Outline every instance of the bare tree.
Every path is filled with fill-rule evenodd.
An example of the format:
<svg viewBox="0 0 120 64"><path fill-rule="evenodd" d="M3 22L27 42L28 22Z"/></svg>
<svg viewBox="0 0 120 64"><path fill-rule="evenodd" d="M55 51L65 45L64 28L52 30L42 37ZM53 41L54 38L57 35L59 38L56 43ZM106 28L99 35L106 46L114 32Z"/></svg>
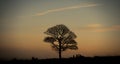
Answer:
<svg viewBox="0 0 120 64"><path fill-rule="evenodd" d="M43 40L46 42L48 42L52 44L51 46L53 47L51 48L59 52L59 59L61 59L61 55L62 51L64 51L68 49L75 50L77 50L78 49L77 44L78 43L74 40L76 37L77 36L64 25L63 24L57 25L50 28L45 32L44 33L48 35L50 35Z"/></svg>

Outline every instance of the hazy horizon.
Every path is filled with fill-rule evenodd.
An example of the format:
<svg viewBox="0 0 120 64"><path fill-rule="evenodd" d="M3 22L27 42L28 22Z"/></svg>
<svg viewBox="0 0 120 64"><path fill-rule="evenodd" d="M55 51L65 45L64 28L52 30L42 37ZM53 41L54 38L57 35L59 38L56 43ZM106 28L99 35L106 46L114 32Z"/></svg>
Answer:
<svg viewBox="0 0 120 64"><path fill-rule="evenodd" d="M120 17L120 10L119 5L120 7L120 1L118 0L73 0L24 0L0 0L0 27L0 58L10 59L15 58L22 58L24 59L33 57L42 58L40 59L49 58L57 58L59 54L55 52L57 51L52 50L50 44L44 42L43 40L47 35L43 33L50 27L60 24L64 24L65 25L78 36L75 40L78 42L78 50L68 50L62 53L62 57L70 57L73 55L80 54L86 56L115 56L120 55Z"/></svg>

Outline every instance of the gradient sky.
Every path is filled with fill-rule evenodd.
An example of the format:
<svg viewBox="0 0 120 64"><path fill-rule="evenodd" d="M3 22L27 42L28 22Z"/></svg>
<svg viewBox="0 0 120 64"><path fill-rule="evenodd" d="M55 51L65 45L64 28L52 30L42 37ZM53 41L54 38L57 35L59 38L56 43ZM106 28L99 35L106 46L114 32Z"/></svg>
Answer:
<svg viewBox="0 0 120 64"><path fill-rule="evenodd" d="M58 24L63 24L65 25L77 35L76 42L77 40L79 49L75 51L68 50L64 52L63 52L62 56L65 57L70 57L73 55L77 54L81 54L85 56L101 56L110 55L114 56L116 55L120 55L120 10L119 5L120 7L120 1L118 0L0 0L0 58L8 59L15 58L24 58L22 59L34 57L43 58L54 58L58 57L58 54L54 51L51 48L50 44L44 42L43 40L45 36L48 36L42 32L44 32L50 27L54 26Z"/></svg>

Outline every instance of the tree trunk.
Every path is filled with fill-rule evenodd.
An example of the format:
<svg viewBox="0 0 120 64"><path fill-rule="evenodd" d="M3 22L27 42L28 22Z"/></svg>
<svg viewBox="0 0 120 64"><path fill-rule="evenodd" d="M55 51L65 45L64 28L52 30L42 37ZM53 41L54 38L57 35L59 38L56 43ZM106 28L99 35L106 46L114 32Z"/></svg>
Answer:
<svg viewBox="0 0 120 64"><path fill-rule="evenodd" d="M59 59L61 62L61 40L59 40Z"/></svg>

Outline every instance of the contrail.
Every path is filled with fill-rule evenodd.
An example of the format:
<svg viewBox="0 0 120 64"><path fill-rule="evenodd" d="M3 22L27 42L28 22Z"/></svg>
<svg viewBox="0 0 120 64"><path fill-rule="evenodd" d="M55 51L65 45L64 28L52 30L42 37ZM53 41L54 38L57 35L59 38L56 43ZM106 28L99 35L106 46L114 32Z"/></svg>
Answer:
<svg viewBox="0 0 120 64"><path fill-rule="evenodd" d="M48 13L59 12L67 10L77 9L82 8L91 7L98 6L98 4L94 3L84 3L86 4L72 6L68 7L61 8L53 9L42 12L38 13L32 16L40 16L48 14Z"/></svg>

